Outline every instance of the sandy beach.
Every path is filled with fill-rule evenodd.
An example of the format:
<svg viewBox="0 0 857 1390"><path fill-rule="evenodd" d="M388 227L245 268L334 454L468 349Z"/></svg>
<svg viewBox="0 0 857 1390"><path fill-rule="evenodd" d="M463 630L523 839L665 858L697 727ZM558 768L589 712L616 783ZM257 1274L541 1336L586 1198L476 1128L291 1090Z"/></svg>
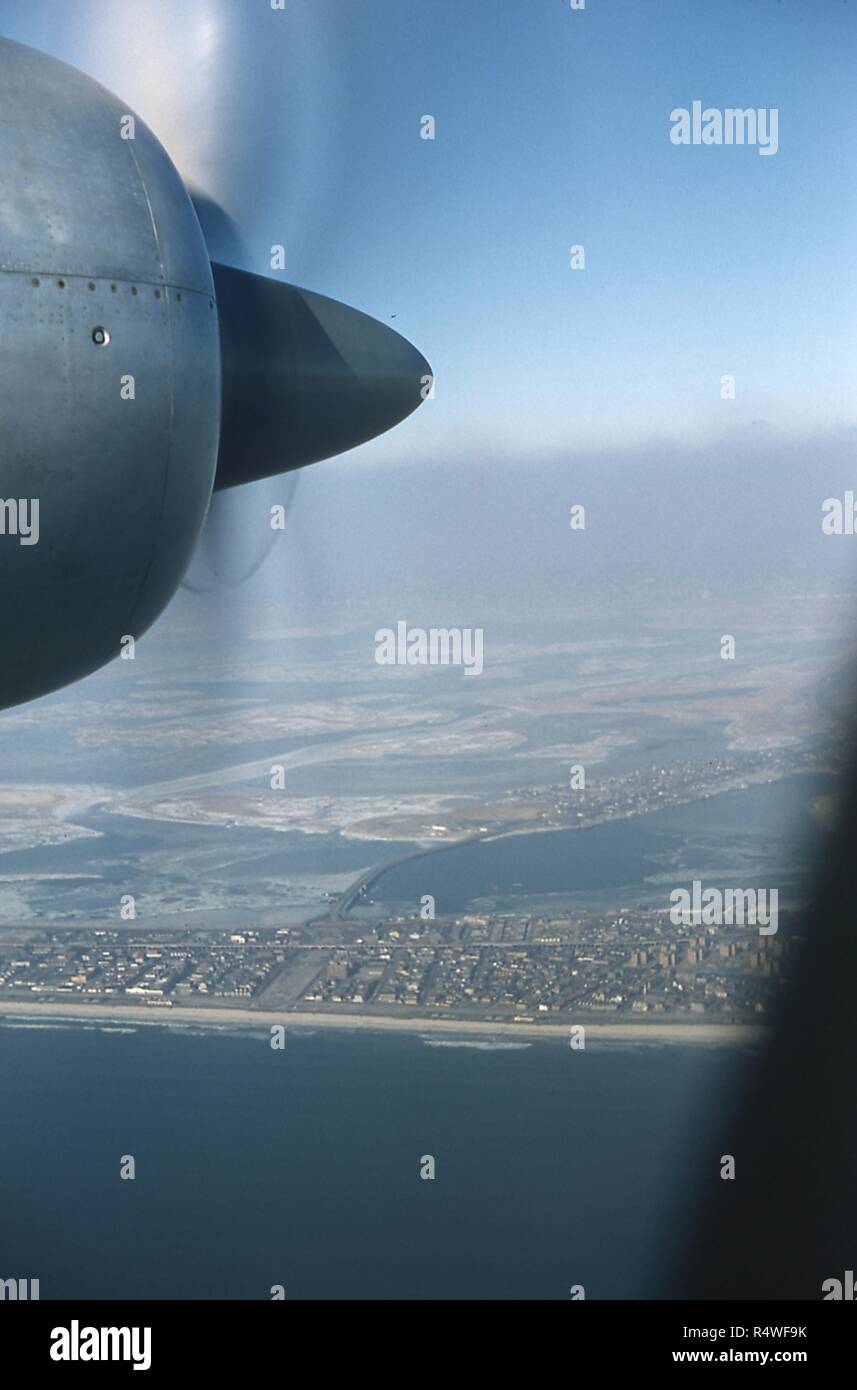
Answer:
<svg viewBox="0 0 857 1390"><path fill-rule="evenodd" d="M465 1037L491 1037L568 1040L571 1024L539 1024L427 1018L407 1018L301 1012L285 1012L217 1007L156 1007L136 1005L37 1002L0 1000L0 1018L34 1021L74 1021L92 1024L192 1025L198 1027L268 1028L281 1024L287 1029L337 1030L410 1033ZM677 1044L756 1044L766 1041L770 1031L761 1025L748 1024L616 1023L593 1023L582 1020L587 1038L601 1042Z"/></svg>

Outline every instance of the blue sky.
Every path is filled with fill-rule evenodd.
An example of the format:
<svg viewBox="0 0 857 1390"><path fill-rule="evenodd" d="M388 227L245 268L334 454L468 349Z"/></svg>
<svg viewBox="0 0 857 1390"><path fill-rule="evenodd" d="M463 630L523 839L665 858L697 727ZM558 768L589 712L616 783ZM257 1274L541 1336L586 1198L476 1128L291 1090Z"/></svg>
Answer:
<svg viewBox="0 0 857 1390"><path fill-rule="evenodd" d="M586 11L572 11L564 0L361 0L288 0L285 13L272 12L266 0L68 0L0 0L1 30L85 66L151 121L182 169L220 198L240 228L248 266L265 272L270 243L287 245L287 278L358 305L399 328L425 351L437 373L437 399L399 430L362 453L373 460L562 453L578 448L632 448L661 439L697 443L762 422L792 437L855 423L855 170L857 6L841 0L655 0L587 0ZM779 151L767 158L751 147L675 147L669 140L669 112L696 99L710 106L778 107ZM420 117L430 112L438 122L435 142L419 139ZM586 271L568 268L570 244L586 246ZM736 400L720 400L722 374L736 377Z"/></svg>

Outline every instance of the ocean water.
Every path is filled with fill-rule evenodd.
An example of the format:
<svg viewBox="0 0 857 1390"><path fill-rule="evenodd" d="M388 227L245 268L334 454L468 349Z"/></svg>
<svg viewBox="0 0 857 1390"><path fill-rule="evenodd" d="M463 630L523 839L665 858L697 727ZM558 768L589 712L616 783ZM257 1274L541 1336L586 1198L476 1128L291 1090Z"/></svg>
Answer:
<svg viewBox="0 0 857 1390"><path fill-rule="evenodd" d="M173 1029L154 1025L128 1029L0 1025L0 1278L39 1278L42 1298L268 1299L272 1285L282 1284L289 1299L567 1299L573 1284L583 1284L588 1298L657 1297L668 1263L687 1239L686 1207L698 1179L719 1180L719 1155L729 1151L729 1106L751 1053L736 1047L589 1044L583 1053L549 1040L526 1044L438 1046L413 1035L289 1033L284 1051L272 1051L267 1034ZM136 1178L120 1180L122 1155L134 1155ZM419 1178L424 1155L435 1158L435 1180Z"/></svg>

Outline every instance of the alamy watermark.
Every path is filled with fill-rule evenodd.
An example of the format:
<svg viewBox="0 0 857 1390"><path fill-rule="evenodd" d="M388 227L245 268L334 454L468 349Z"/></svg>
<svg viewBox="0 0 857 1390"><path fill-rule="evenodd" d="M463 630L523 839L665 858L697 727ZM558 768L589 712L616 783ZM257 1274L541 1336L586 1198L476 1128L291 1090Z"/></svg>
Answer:
<svg viewBox="0 0 857 1390"><path fill-rule="evenodd" d="M380 665L414 666L419 665L463 666L466 676L479 675L483 672L484 633L482 628L409 628L406 621L400 619L395 628L379 628L375 634L375 662Z"/></svg>
<svg viewBox="0 0 857 1390"><path fill-rule="evenodd" d="M822 515L821 528L824 535L857 535L857 504L855 504L855 492L851 489L846 489L843 499L832 497L825 499L822 504Z"/></svg>
<svg viewBox="0 0 857 1390"><path fill-rule="evenodd" d="M38 1301L40 1297L39 1288L39 1279L16 1278L0 1279L0 1301Z"/></svg>
<svg viewBox="0 0 857 1390"><path fill-rule="evenodd" d="M39 499L16 499L0 499L0 536L18 536L20 544L30 546L38 544L39 538L39 524L40 506Z"/></svg>
<svg viewBox="0 0 857 1390"><path fill-rule="evenodd" d="M760 935L774 935L778 929L778 890L732 889L703 888L701 881L694 879L691 892L682 888L674 889L670 895L670 921L675 926L689 927L695 925L759 925Z"/></svg>
<svg viewBox="0 0 857 1390"><path fill-rule="evenodd" d="M855 1276L853 1270L844 1270L844 1279L834 1278L825 1279L822 1286L823 1301L855 1301Z"/></svg>
<svg viewBox="0 0 857 1390"><path fill-rule="evenodd" d="M133 1363L133 1371L151 1369L151 1328L81 1326L79 1320L73 1319L69 1328L61 1326L55 1327L51 1333L50 1358L55 1361L75 1362L80 1361L121 1361Z"/></svg>
<svg viewBox="0 0 857 1390"><path fill-rule="evenodd" d="M757 145L759 154L765 156L776 154L778 150L778 108L703 108L701 100L694 100L690 108L674 108L670 114L670 140L675 145Z"/></svg>

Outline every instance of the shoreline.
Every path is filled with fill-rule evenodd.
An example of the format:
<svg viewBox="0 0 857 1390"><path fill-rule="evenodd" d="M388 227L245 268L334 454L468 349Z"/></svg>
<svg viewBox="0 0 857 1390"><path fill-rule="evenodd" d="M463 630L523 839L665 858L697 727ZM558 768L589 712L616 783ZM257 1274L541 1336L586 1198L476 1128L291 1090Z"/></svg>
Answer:
<svg viewBox="0 0 857 1390"><path fill-rule="evenodd" d="M167 1008L138 1005L101 1005L0 1001L0 1020L72 1022L115 1025L187 1025L220 1029L227 1025L239 1029L282 1025L287 1031L299 1029L443 1035L460 1038L493 1037L568 1041L570 1028L579 1024L535 1024L428 1018L406 1018L373 1016L219 1008L172 1007ZM771 1029L761 1024L603 1023L582 1021L587 1037L603 1042L678 1044L752 1045L767 1041Z"/></svg>
<svg viewBox="0 0 857 1390"><path fill-rule="evenodd" d="M368 868L344 890L332 912L317 913L306 921L306 926L316 926L332 918L342 921L355 921L349 915L360 892L373 886L383 875L405 863L468 845L494 843L504 839L537 834L544 835L587 830L603 825L639 819L665 811L698 804L703 801L747 789L751 786L776 783L807 774L836 775L833 770L802 768L798 767L771 776L768 769L734 776L725 785L691 796L683 796L660 805L613 814L598 814L588 821L556 825L524 822L517 826L511 825L485 833L470 831L442 840L406 840L399 843L417 846L388 862ZM393 845L400 838L378 835L367 838L354 836L343 830L342 837Z"/></svg>

